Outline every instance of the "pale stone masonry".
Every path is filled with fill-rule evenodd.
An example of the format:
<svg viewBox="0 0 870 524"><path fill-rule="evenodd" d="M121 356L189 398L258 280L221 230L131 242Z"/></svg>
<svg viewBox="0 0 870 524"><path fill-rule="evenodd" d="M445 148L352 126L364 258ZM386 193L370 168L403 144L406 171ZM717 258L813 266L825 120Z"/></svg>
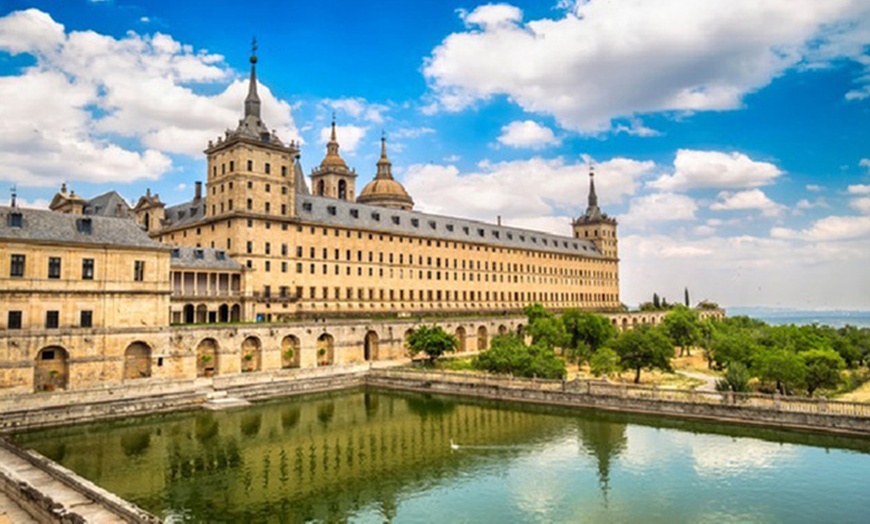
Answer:
<svg viewBox="0 0 870 524"><path fill-rule="evenodd" d="M402 357L407 319L433 313L473 319L443 322L467 350L485 349L491 335L518 330L523 306L537 302L554 311L573 307L602 312L620 312L617 222L599 209L592 174L586 211L572 223L571 237L416 211L412 197L393 176L384 136L376 176L356 197L356 171L342 159L334 118L324 160L311 173L311 191L305 181L298 143L285 143L262 121L256 79L256 57L252 57L249 89L239 123L206 146L206 182L196 182L192 200L169 206L149 190L131 208L114 190L87 201L64 185L47 210L0 207L0 384L0 393L83 388L154 377L176 379L264 370L361 362ZM612 318L620 328L628 328L642 317Z"/></svg>

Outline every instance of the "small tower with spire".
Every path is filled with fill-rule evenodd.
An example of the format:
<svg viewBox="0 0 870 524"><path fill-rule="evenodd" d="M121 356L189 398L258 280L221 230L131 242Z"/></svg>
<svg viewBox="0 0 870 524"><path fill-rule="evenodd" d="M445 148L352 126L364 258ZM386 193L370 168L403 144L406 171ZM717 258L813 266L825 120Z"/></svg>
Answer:
<svg viewBox="0 0 870 524"><path fill-rule="evenodd" d="M360 203L395 209L412 210L414 205L413 200L402 185L393 178L391 171L391 163L387 155L386 144L386 135L382 133L381 142L381 154L377 164L377 170L375 178L364 187L357 200Z"/></svg>
<svg viewBox="0 0 870 524"><path fill-rule="evenodd" d="M585 213L572 222L574 237L580 239L591 241L606 258L618 259L617 221L600 210L598 203L598 199L595 187L595 177L594 166L590 166L588 202Z"/></svg>
<svg viewBox="0 0 870 524"><path fill-rule="evenodd" d="M311 173L311 190L314 195L349 201L355 201L355 180L357 176L355 170L349 168L339 153L339 144L337 140L335 116L334 112L331 125L330 139L326 146L326 155L318 167L314 168Z"/></svg>
<svg viewBox="0 0 870 524"><path fill-rule="evenodd" d="M210 141L205 151L208 164L204 196L198 190L190 207L205 205L205 217L238 215L259 216L291 216L295 213L296 171L299 165L299 148L295 142L284 144L262 119L261 102L258 92L257 69L257 42L254 37L251 47L249 84L243 107L243 112L236 128L226 130L224 135Z"/></svg>

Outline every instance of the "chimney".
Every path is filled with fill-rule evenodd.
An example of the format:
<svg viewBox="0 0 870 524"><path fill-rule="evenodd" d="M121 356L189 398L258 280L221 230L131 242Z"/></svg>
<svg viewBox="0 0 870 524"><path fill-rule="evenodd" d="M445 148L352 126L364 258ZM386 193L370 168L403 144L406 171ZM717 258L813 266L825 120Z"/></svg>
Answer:
<svg viewBox="0 0 870 524"><path fill-rule="evenodd" d="M500 226L502 225L502 219L501 215L498 215L497 218L497 225Z"/></svg>
<svg viewBox="0 0 870 524"><path fill-rule="evenodd" d="M195 200L200 200L202 196L202 182L198 181L196 182L195 183Z"/></svg>

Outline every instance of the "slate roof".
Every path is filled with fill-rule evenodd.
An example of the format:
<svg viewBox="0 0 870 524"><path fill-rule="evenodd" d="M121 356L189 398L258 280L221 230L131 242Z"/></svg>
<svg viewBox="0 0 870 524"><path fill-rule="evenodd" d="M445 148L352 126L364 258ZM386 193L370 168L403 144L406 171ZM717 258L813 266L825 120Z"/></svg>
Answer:
<svg viewBox="0 0 870 524"><path fill-rule="evenodd" d="M87 215L114 217L118 217L117 208L119 204L122 206L122 217L128 217L131 209L129 205L123 197L115 191L108 192L88 200L84 208L83 213Z"/></svg>
<svg viewBox="0 0 870 524"><path fill-rule="evenodd" d="M165 208L165 218L164 227L170 227L174 228L180 226L199 222L205 219L206 209L206 200L202 197L199 201L193 200Z"/></svg>
<svg viewBox="0 0 870 524"><path fill-rule="evenodd" d="M48 210L23 208L12 208L8 206L0 206L0 239L16 241L52 242L87 245L108 245L120 247L148 248L158 250L168 250L168 247L152 240L132 219L60 213ZM10 217L13 212L22 213L22 227L12 227ZM90 234L84 232L83 221L90 221Z"/></svg>
<svg viewBox="0 0 870 524"><path fill-rule="evenodd" d="M470 242L505 248L525 249L600 258L604 258L591 241L512 227L495 225L479 221L374 206L323 197L297 195L296 214L304 222L349 228L358 228L391 234L400 234L441 240Z"/></svg>
<svg viewBox="0 0 870 524"><path fill-rule="evenodd" d="M238 271L242 270L243 266L239 263L226 255L225 251L212 248L201 248L177 247L172 249L170 261L170 265L171 269L212 269Z"/></svg>

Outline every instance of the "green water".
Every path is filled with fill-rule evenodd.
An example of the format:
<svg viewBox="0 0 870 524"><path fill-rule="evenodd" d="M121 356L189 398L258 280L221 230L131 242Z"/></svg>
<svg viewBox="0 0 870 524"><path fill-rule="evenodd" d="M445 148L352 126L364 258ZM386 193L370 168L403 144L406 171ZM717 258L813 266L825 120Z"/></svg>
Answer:
<svg viewBox="0 0 870 524"><path fill-rule="evenodd" d="M303 521L404 522L762 522L870 522L870 441L642 417L499 404L440 397L358 390L339 394L299 397L223 413L190 412L18 434L16 439L170 522L299 522Z"/></svg>

